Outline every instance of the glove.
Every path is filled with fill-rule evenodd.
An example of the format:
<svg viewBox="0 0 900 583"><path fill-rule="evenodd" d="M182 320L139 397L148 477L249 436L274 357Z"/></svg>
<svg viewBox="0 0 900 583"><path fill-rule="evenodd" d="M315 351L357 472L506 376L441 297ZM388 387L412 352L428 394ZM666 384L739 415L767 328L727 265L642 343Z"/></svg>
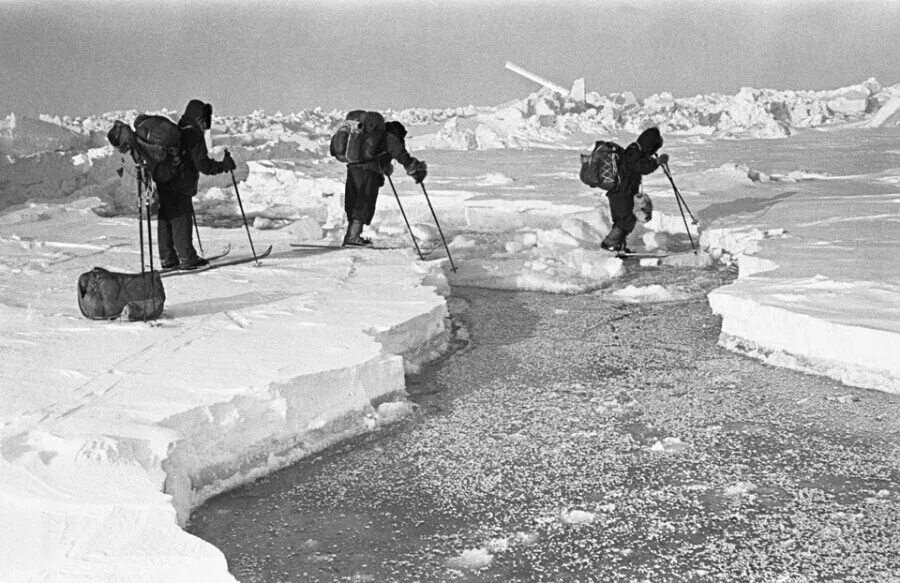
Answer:
<svg viewBox="0 0 900 583"><path fill-rule="evenodd" d="M667 164L669 160L669 155L666 153L662 153L664 154L659 155L658 160L659 165L662 166L667 165Z"/></svg>
<svg viewBox="0 0 900 583"><path fill-rule="evenodd" d="M236 164L231 156L230 152L226 151L222 161L223 171L228 172L232 171L236 169Z"/></svg>
<svg viewBox="0 0 900 583"><path fill-rule="evenodd" d="M389 161L387 165L382 167L382 173L386 176L391 176L394 170L394 166Z"/></svg>
<svg viewBox="0 0 900 583"><path fill-rule="evenodd" d="M427 175L427 164L423 161L413 159L413 162L406 168L407 172L414 180L417 184L422 182Z"/></svg>

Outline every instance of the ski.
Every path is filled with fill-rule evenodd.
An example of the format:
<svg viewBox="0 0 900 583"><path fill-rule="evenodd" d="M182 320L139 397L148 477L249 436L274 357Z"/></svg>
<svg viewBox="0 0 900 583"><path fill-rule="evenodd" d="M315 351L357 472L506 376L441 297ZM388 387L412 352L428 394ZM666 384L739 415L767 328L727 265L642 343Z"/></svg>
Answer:
<svg viewBox="0 0 900 583"><path fill-rule="evenodd" d="M636 259L655 258L659 259L687 255L696 255L697 251L672 251L668 252L656 253L644 252L620 253L615 256L623 260L628 259Z"/></svg>
<svg viewBox="0 0 900 583"><path fill-rule="evenodd" d="M229 254L231 249L231 244L229 243L224 247L222 251L218 253L211 256L205 258L211 262L216 260L221 259ZM159 269L160 274L178 270L178 266L166 268Z"/></svg>
<svg viewBox="0 0 900 583"><path fill-rule="evenodd" d="M635 252L631 253L619 253L615 256L621 259L633 259L656 258L663 258L667 257L671 255L670 253L646 253Z"/></svg>
<svg viewBox="0 0 900 583"><path fill-rule="evenodd" d="M217 261L211 261L209 265L195 270L174 270L161 273L161 277L166 277L206 272L215 269L222 267L237 265L263 259L269 256L273 248L271 245L262 253L257 255L255 259L253 256L245 256Z"/></svg>
<svg viewBox="0 0 900 583"><path fill-rule="evenodd" d="M339 243L290 243L290 247L297 249L308 249L312 250L319 249L362 249L385 250L413 250L412 248L400 246L381 246L377 245L357 246L344 246ZM423 257L429 255L432 251L422 250Z"/></svg>

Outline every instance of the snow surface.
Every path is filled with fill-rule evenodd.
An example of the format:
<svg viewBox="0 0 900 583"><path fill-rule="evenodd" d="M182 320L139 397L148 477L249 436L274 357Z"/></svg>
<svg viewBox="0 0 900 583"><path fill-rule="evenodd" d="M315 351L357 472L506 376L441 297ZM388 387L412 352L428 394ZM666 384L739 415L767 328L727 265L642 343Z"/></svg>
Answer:
<svg viewBox="0 0 900 583"><path fill-rule="evenodd" d="M221 553L180 530L192 507L211 495L279 467L344 437L394 422L412 409L403 399L403 374L441 353L447 341L447 284L571 293L591 291L618 302L673 302L691 297L687 290L663 286L615 286L616 280L633 269L698 269L718 263L737 267L739 280L710 294L710 305L723 319L720 343L772 363L831 376L853 385L900 393L900 262L896 261L900 170L896 118L898 89L871 81L827 92L756 90L683 99L661 94L639 102L630 93L567 99L542 91L507 106L390 112L410 126L410 145L429 163L428 198L401 171L394 174L397 198L386 184L369 234L383 250L292 248L288 242L338 243L343 231L343 166L327 156L327 136L343 112L306 111L214 119L213 155L228 146L238 159L241 196L257 249L273 243L276 252L258 269L248 265L166 280L166 317L153 324L91 322L79 316L74 298L77 275L96 265L127 271L138 267L133 172L105 142L105 132L115 119L131 120L138 112L114 112L87 118L0 118L0 344L5 365L0 372L0 509L7 527L0 536L0 560L13 580L231 580ZM643 251L673 252L668 257L624 263L598 247L610 224L606 200L577 180L577 150L604 136L624 142L653 122L664 129L675 181L700 223L689 229L704 251L693 255L669 182L658 172L644 182L656 208L652 221L638 226L628 245ZM195 203L205 247L212 251L230 242L233 256L248 249L230 177L204 177ZM490 541L447 562L450 569L479 569L504 546ZM398 197L427 259L417 262L398 204ZM450 268L429 204L437 215L458 272ZM671 436L654 448L675 455L687 446ZM551 519L577 524L586 518L573 509Z"/></svg>
<svg viewBox="0 0 900 583"><path fill-rule="evenodd" d="M4 580L165 581L230 580L223 557L216 549L180 530L191 508L213 494L284 465L340 439L396 420L410 405L379 402L403 397L405 364L414 366L439 354L447 340L445 293L447 289L440 262L414 263L408 251L356 250L311 256L285 250L290 232L255 232L257 249L270 243L280 247L259 269L249 265L164 280L167 296L164 318L152 324L94 322L82 318L74 301L76 276L96 265L131 272L139 265L132 218L103 218L90 211L97 199L79 199L70 204L36 205L0 215L0 282L3 361L0 398L0 509L6 526L0 535ZM213 248L230 241L234 254L249 252L243 229L201 229L202 241Z"/></svg>

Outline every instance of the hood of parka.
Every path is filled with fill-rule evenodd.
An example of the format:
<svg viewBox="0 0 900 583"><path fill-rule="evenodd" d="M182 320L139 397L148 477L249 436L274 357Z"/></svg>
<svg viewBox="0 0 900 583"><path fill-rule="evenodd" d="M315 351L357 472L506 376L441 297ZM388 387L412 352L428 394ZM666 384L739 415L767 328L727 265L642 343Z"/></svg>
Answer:
<svg viewBox="0 0 900 583"><path fill-rule="evenodd" d="M183 114L178 123L179 126L184 127L192 125L196 126L203 122L207 128L211 128L212 106L200 100L192 99L187 105Z"/></svg>
<svg viewBox="0 0 900 583"><path fill-rule="evenodd" d="M636 141L644 153L648 155L652 155L662 147L663 143L663 139L658 128L656 127L651 127L640 134Z"/></svg>

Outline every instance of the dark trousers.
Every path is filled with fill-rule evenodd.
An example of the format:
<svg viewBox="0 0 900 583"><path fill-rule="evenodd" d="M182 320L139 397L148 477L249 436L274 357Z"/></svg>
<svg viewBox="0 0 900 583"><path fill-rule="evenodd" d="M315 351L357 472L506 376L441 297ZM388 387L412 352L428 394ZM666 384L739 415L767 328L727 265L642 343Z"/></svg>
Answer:
<svg viewBox="0 0 900 583"><path fill-rule="evenodd" d="M198 256L192 244L193 212L192 197L177 192L159 189L158 234L158 244L160 259L164 264L188 264L196 261Z"/></svg>
<svg viewBox="0 0 900 583"><path fill-rule="evenodd" d="M369 226L374 216L379 188L385 183L383 175L361 168L348 166L347 177L345 187L345 196L344 203L348 221L358 221Z"/></svg>
<svg viewBox="0 0 900 583"><path fill-rule="evenodd" d="M634 195L630 193L620 193L615 190L607 194L609 202L612 221L614 226L617 227L626 236L634 230L637 220L633 213L634 207Z"/></svg>

